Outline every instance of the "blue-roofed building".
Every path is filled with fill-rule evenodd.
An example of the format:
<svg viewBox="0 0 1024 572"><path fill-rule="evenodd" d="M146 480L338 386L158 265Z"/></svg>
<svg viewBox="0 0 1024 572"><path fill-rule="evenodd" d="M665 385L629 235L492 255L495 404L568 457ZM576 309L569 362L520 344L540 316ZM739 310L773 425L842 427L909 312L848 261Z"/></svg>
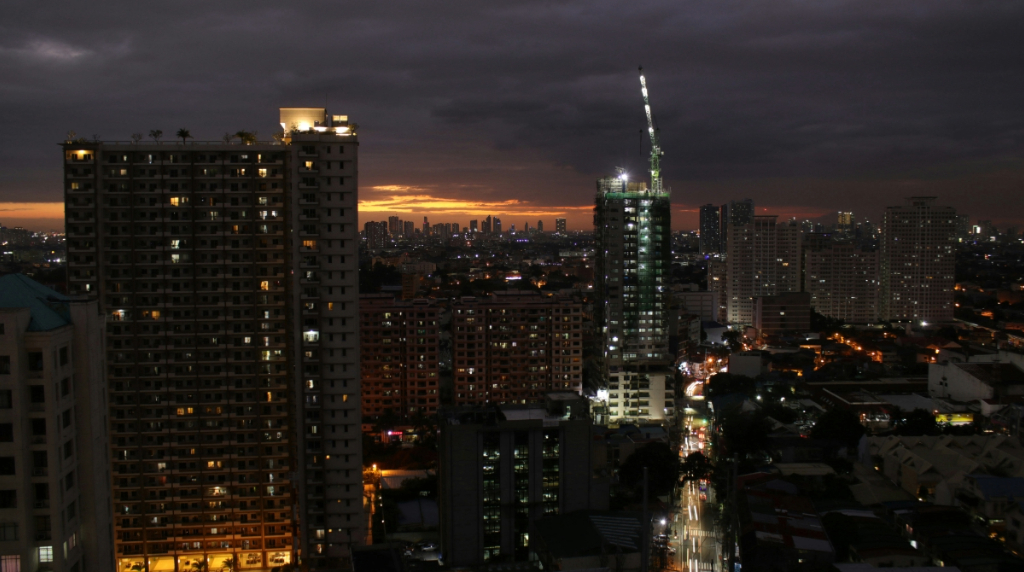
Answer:
<svg viewBox="0 0 1024 572"><path fill-rule="evenodd" d="M0 564L4 571L45 570L56 572L79 572L114 569L113 551L110 455L105 378L104 322L95 299L72 299L19 274L0 276Z"/></svg>

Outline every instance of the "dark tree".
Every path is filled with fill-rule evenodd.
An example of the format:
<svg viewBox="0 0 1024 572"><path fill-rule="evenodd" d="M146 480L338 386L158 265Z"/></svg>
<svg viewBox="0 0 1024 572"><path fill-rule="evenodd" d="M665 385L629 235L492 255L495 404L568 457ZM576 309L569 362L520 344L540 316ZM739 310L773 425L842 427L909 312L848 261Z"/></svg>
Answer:
<svg viewBox="0 0 1024 572"><path fill-rule="evenodd" d="M708 397L712 397L730 394L731 393L741 393L748 394L754 391L756 384L754 379L746 376L727 373L719 373L710 377L704 389L704 394Z"/></svg>
<svg viewBox="0 0 1024 572"><path fill-rule="evenodd" d="M710 479L715 468L707 457L699 452L694 452L687 456L684 460L681 467L681 471L684 476L684 480L688 481Z"/></svg>
<svg viewBox="0 0 1024 572"><path fill-rule="evenodd" d="M764 451L767 447L768 441L768 435L772 426L763 413L738 414L732 415L725 418L722 423L722 435L726 452L741 461L748 456Z"/></svg>
<svg viewBox="0 0 1024 572"><path fill-rule="evenodd" d="M721 340L728 346L731 351L736 352L742 350L741 333L735 330L730 330L722 333Z"/></svg>
<svg viewBox="0 0 1024 572"><path fill-rule="evenodd" d="M866 431L854 414L842 409L832 409L821 416L812 428L810 436L814 439L826 439L835 440L850 448L855 448Z"/></svg>
<svg viewBox="0 0 1024 572"><path fill-rule="evenodd" d="M648 467L649 493L651 497L668 494L672 491L678 478L679 470L678 455L665 443L649 443L633 452L622 464L619 469L619 476L622 483L638 491L642 488L643 480L643 467Z"/></svg>

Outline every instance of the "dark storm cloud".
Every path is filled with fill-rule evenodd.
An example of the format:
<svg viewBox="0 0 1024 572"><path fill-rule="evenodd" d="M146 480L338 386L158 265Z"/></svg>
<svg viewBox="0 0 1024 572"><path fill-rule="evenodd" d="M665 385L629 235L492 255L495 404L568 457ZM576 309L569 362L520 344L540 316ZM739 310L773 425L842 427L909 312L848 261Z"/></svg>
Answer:
<svg viewBox="0 0 1024 572"><path fill-rule="evenodd" d="M689 205L751 195L762 205L875 212L902 189L941 189L947 202L987 219L1024 218L1024 212L1004 208L1019 189L1024 132L1020 100L1024 85L1024 2L749 1L672 2L479 2L295 3L213 2L67 4L7 3L0 25L0 113L4 130L0 160L0 201L60 200L59 158L54 145L70 129L82 136L127 140L133 132L186 127L200 139L217 140L223 132L251 128L268 137L276 128L276 106L327 104L334 112L350 114L361 126L363 185L417 185L459 199L521 200L536 205L581 205L589 202L594 178L619 165L642 171L641 130L644 126L636 66L644 63L666 154L664 166L678 203Z"/></svg>

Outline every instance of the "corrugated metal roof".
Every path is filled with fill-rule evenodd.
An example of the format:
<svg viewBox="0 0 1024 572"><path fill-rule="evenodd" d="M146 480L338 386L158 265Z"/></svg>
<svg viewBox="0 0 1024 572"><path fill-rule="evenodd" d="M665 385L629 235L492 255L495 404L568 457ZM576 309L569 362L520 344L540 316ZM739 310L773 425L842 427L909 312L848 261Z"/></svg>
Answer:
<svg viewBox="0 0 1024 572"><path fill-rule="evenodd" d="M0 308L29 308L31 316L28 331L47 331L70 325L69 298L21 274L12 274L0 278Z"/></svg>

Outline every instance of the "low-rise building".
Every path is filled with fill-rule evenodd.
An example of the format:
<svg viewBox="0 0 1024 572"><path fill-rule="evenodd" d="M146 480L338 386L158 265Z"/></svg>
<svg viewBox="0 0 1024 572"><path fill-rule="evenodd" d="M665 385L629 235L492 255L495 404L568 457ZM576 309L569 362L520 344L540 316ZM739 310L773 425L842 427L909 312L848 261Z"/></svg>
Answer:
<svg viewBox="0 0 1024 572"><path fill-rule="evenodd" d="M446 564L452 566L475 566L498 560L526 561L528 557L531 525L540 518L583 510L607 510L608 484L605 477L604 456L592 438L593 430L586 399L572 392L550 392L542 404L516 405L493 405L483 408L459 408L441 412L439 477L442 549Z"/></svg>
<svg viewBox="0 0 1024 572"><path fill-rule="evenodd" d="M961 363L947 362L929 364L929 394L936 397L953 399L959 401L972 401L990 399L1003 400L1024 398L1024 369L1013 363L998 362L980 363Z"/></svg>
<svg viewBox="0 0 1024 572"><path fill-rule="evenodd" d="M767 572L778 570L807 571L826 569L835 559L835 553L828 536L812 502L799 494L795 486L784 483L772 483L771 487L763 485L745 488L739 495L739 550L744 571ZM792 489L786 491L785 485Z"/></svg>

